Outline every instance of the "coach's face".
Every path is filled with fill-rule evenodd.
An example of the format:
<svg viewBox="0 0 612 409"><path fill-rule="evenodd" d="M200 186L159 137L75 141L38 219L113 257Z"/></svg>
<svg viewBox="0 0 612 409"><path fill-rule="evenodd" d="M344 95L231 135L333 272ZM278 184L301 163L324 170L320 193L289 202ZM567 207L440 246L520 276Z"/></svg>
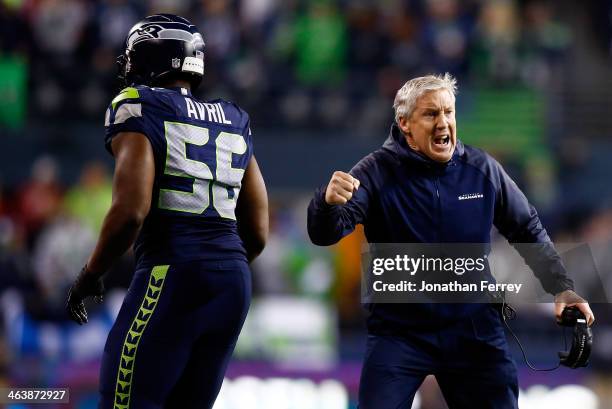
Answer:
<svg viewBox="0 0 612 409"><path fill-rule="evenodd" d="M412 149L425 155L435 161L444 163L450 161L456 146L456 135L455 102L454 97L446 90L427 91L417 99L414 110L409 118L400 118L399 126L406 138L407 143Z"/></svg>

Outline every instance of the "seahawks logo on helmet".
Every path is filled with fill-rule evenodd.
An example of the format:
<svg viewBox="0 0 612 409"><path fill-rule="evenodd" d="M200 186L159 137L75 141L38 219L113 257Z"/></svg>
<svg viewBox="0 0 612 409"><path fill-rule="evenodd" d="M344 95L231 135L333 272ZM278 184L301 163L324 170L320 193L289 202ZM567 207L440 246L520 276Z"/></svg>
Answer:
<svg viewBox="0 0 612 409"><path fill-rule="evenodd" d="M131 34L128 40L128 45L132 46L142 41L159 38L159 32L164 28L158 25L153 24L147 25L137 29Z"/></svg>
<svg viewBox="0 0 612 409"><path fill-rule="evenodd" d="M176 40L203 44L203 40L200 34L196 32L191 32L181 27L172 26L168 24L164 26L156 24L148 24L133 30L127 40L127 48L132 49L136 45L144 41L157 39Z"/></svg>

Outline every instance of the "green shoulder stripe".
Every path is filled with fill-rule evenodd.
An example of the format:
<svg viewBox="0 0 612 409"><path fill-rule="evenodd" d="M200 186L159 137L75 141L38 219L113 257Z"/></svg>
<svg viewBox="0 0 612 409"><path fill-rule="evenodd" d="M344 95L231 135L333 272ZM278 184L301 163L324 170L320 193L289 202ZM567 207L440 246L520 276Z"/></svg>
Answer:
<svg viewBox="0 0 612 409"><path fill-rule="evenodd" d="M139 93L137 89L132 87L127 87L122 90L112 101L112 106L113 110L114 110L119 102L126 99L135 99L139 98Z"/></svg>

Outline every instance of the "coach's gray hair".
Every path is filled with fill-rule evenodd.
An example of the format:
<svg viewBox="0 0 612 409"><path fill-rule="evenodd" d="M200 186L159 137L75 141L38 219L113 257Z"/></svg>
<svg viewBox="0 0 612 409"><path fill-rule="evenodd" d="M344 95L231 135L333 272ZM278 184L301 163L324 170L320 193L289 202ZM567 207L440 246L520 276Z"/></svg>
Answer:
<svg viewBox="0 0 612 409"><path fill-rule="evenodd" d="M454 100L457 89L457 80L448 72L443 75L428 75L412 79L406 82L398 91L395 97L393 105L395 113L395 121L399 124L400 118L405 117L409 118L415 108L416 100L426 92L442 89L448 90Z"/></svg>

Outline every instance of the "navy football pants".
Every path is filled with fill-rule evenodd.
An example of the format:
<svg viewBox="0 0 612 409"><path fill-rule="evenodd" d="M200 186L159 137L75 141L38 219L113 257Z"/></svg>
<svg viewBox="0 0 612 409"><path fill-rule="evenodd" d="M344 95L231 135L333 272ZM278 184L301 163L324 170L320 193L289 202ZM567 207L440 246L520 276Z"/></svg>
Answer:
<svg viewBox="0 0 612 409"><path fill-rule="evenodd" d="M103 355L100 379L101 409L211 408L217 396L229 361L249 307L251 295L251 279L247 262L238 260L201 261L137 269L134 277L114 325L109 334Z"/></svg>
<svg viewBox="0 0 612 409"><path fill-rule="evenodd" d="M501 318L494 306L488 305L471 317L439 331L416 331L408 335L369 335L359 389L359 409L410 409L415 393L427 375L434 374L450 409L516 409L518 405L518 384L516 368L509 353Z"/></svg>

